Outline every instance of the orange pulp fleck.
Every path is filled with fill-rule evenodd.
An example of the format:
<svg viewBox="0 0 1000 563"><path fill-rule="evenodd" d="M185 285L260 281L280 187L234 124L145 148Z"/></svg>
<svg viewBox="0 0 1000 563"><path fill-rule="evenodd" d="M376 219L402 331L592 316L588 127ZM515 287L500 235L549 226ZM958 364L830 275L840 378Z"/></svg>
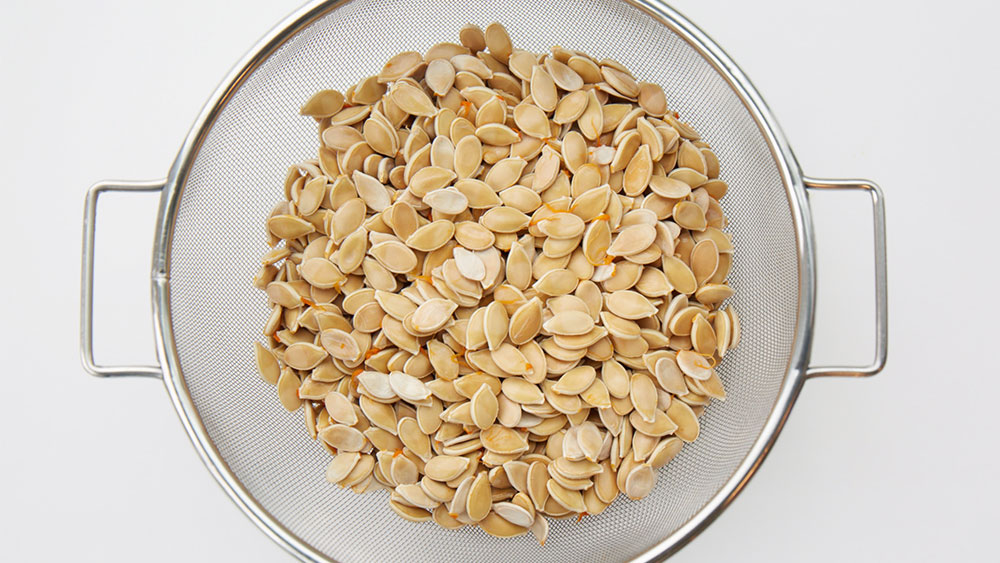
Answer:
<svg viewBox="0 0 1000 563"><path fill-rule="evenodd" d="M529 222L529 226L534 226L540 223L541 222L553 219L554 217L550 215L550 216L543 217L538 219L534 219ZM542 205L548 206L548 204L546 203ZM558 211L557 211L553 213L558 213Z"/></svg>
<svg viewBox="0 0 1000 563"><path fill-rule="evenodd" d="M461 108L459 111L461 117L466 117L470 112L472 107L472 103L468 101L462 101L460 104Z"/></svg>
<svg viewBox="0 0 1000 563"><path fill-rule="evenodd" d="M547 202L543 202L543 206L547 209L553 213L566 213L566 211L562 210L560 210L554 207Z"/></svg>

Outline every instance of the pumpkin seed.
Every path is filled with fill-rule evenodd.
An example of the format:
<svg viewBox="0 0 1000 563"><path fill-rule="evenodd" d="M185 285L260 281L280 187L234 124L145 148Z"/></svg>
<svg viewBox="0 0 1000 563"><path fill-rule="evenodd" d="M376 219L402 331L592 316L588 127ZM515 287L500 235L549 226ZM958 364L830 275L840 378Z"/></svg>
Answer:
<svg viewBox="0 0 1000 563"><path fill-rule="evenodd" d="M674 433L677 437L686 442L692 442L699 436L699 424L698 419L691 407L681 401L672 401L670 406L666 412L667 416L678 425Z"/></svg>
<svg viewBox="0 0 1000 563"><path fill-rule="evenodd" d="M706 359L697 353L689 350L682 350L677 353L676 361L679 368L685 375L694 379L701 381L707 380L713 374L713 369Z"/></svg>
<svg viewBox="0 0 1000 563"><path fill-rule="evenodd" d="M528 226L530 219L527 215L513 208L504 206L498 206L490 209L483 214L480 219L480 223L487 228L495 233L515 233Z"/></svg>
<svg viewBox="0 0 1000 563"><path fill-rule="evenodd" d="M586 511L586 507L583 501L582 494L578 491L565 488L553 479L549 479L546 484L546 488L549 494L549 498L553 499L560 506L572 512L581 513Z"/></svg>
<svg viewBox="0 0 1000 563"><path fill-rule="evenodd" d="M338 453L329 464L326 471L326 478L328 482L336 484L342 481L351 473L358 463L361 458L361 454L357 452L345 452L343 453Z"/></svg>
<svg viewBox="0 0 1000 563"><path fill-rule="evenodd" d="M358 452L363 448L366 442L365 436L355 428L341 424L332 424L319 432L319 437L325 442L339 451L350 452Z"/></svg>
<svg viewBox="0 0 1000 563"><path fill-rule="evenodd" d="M656 308L648 299L638 292L627 290L619 290L605 296L605 304L608 309L620 318L632 320L640 319L649 317L653 315L657 312Z"/></svg>
<svg viewBox="0 0 1000 563"><path fill-rule="evenodd" d="M621 231L607 250L607 254L613 256L628 256L633 255L646 249L652 244L656 237L656 230L653 226L646 224L638 224L627 227Z"/></svg>
<svg viewBox="0 0 1000 563"><path fill-rule="evenodd" d="M496 419L498 411L498 405L496 397L488 385L483 384L473 396L471 402L471 415L473 423L481 429L486 429L490 427Z"/></svg>
<svg viewBox="0 0 1000 563"><path fill-rule="evenodd" d="M552 387L555 392L566 395L576 395L581 393L588 388L592 384L596 377L596 370L590 366L579 366L568 371L560 377L558 381Z"/></svg>
<svg viewBox="0 0 1000 563"><path fill-rule="evenodd" d="M454 84L455 80L455 69L452 65L449 60L443 58L433 60L428 63L425 73L425 80L427 84L437 96L444 96L451 88Z"/></svg>
<svg viewBox="0 0 1000 563"><path fill-rule="evenodd" d="M278 361L273 352L269 350L258 342L255 342L255 356L259 373L264 381L272 385L276 384L281 374L281 370Z"/></svg>
<svg viewBox="0 0 1000 563"><path fill-rule="evenodd" d="M468 468L470 460L464 457L458 456L451 456L439 455L431 458L424 466L424 473L430 478L441 482L453 480L460 475Z"/></svg>
<svg viewBox="0 0 1000 563"><path fill-rule="evenodd" d="M594 327L594 321L589 312L577 311L565 311L554 316L543 324L544 329L553 334L564 335L580 335L589 333Z"/></svg>
<svg viewBox="0 0 1000 563"><path fill-rule="evenodd" d="M637 466L631 470L626 478L624 492L631 500L637 500L645 497L651 492L656 480L656 475L651 466L644 463Z"/></svg>
<svg viewBox="0 0 1000 563"><path fill-rule="evenodd" d="M419 306L415 310L410 317L410 325L421 334L431 334L440 330L451 319L451 315L457 308L457 304L450 300L435 298L426 300Z"/></svg>
<svg viewBox="0 0 1000 563"><path fill-rule="evenodd" d="M476 137L485 144L496 146L508 146L513 144L520 140L519 134L508 126L497 123L488 123L477 128L475 132Z"/></svg>
<svg viewBox="0 0 1000 563"><path fill-rule="evenodd" d="M545 69L537 65L533 67L530 80L531 92L534 103L545 112L551 112L555 110L559 100L555 82Z"/></svg>
<svg viewBox="0 0 1000 563"><path fill-rule="evenodd" d="M340 111L344 104L344 96L340 92L333 90L322 90L313 95L300 109L300 115L318 118L330 117Z"/></svg>

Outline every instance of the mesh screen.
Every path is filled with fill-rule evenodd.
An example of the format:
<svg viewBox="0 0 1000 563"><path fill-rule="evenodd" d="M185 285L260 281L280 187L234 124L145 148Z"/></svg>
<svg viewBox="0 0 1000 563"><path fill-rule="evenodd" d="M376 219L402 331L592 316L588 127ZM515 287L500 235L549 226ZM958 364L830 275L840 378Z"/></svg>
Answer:
<svg viewBox="0 0 1000 563"><path fill-rule="evenodd" d="M689 45L649 14L618 0L552 0L542 3L472 0L444 5L430 0L354 0L333 11L285 43L233 95L199 151L181 196L171 249L170 312L183 377L209 436L238 480L274 518L323 555L341 561L455 560L610 561L627 559L660 541L693 516L732 475L765 424L786 372L796 328L798 276L795 232L786 190L764 136L727 82ZM405 49L424 50L438 41L456 41L459 26L471 22L483 26L495 20L505 23L516 46L542 52L555 43L621 61L641 79L663 84L671 107L694 125L714 147L722 163L722 178L732 186L722 205L730 219L736 250L731 285L737 290L733 302L743 318L743 342L719 368L730 399L712 405L703 418L701 437L661 471L655 491L641 503L620 499L599 516L553 522L548 543L543 549L529 536L499 541L474 528L448 533L432 523L406 523L389 510L385 491L359 496L324 482L324 470L330 455L306 436L301 412L288 414L256 373L251 343L260 336L267 312L264 296L249 284L266 248L264 221L272 205L282 197L283 178L288 164L316 155L317 142L313 120L298 116L298 106L319 88L343 88L377 71L389 56Z"/></svg>

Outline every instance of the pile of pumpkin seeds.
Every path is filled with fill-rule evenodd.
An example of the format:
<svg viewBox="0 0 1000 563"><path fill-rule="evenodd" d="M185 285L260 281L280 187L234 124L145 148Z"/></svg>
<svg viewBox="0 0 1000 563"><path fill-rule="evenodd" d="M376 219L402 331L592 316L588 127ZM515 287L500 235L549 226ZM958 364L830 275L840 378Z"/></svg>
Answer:
<svg viewBox="0 0 1000 563"><path fill-rule="evenodd" d="M544 544L550 518L599 514L622 493L634 501L652 492L658 470L699 435L699 417L712 400L726 397L714 367L740 340L739 318L724 302L733 292L726 282L734 250L719 201L728 191L711 147L672 111L660 85L637 81L623 65L559 47L541 55L513 48L506 29L496 22L483 30L473 24L460 29L460 43L438 43L425 53L401 52L376 74L341 92L319 91L300 110L319 124L319 156L291 166L285 180L285 196L266 220L270 246L253 284L266 292L271 311L264 330L269 345L256 344L258 370L290 412L302 408L308 433L333 454L325 478L359 493L389 488L389 505L400 517L417 522L431 520L448 529L472 525L501 538L531 532Z"/></svg>

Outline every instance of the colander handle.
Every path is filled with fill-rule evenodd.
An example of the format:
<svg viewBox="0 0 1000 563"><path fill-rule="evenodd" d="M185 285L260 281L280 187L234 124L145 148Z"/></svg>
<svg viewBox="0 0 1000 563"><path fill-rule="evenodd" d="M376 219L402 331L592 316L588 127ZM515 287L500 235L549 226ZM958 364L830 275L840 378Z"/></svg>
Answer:
<svg viewBox="0 0 1000 563"><path fill-rule="evenodd" d="M83 254L82 259L80 332L81 342L81 356L84 369L91 375L101 377L124 376L137 376L163 378L160 366L102 366L95 363L93 356L93 292L94 270L94 248L97 206L99 196L105 192L150 192L161 191L165 185L165 180L143 182L101 182L94 185L88 190L85 206L83 229Z"/></svg>
<svg viewBox="0 0 1000 563"><path fill-rule="evenodd" d="M809 366L806 372L806 377L835 376L860 377L875 375L883 369L886 363L888 334L886 246L884 197L881 190L875 183L865 180L839 180L804 178L804 184L807 189L818 190L866 190L870 195L873 203L876 306L876 337L874 362L865 366Z"/></svg>

